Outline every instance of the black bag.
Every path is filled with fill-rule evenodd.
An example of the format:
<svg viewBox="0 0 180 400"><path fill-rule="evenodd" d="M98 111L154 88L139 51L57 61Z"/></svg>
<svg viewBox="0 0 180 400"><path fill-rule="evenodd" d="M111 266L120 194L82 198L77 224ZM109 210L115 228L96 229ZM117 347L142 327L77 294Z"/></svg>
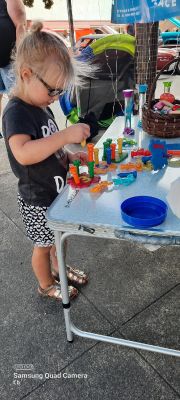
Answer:
<svg viewBox="0 0 180 400"><path fill-rule="evenodd" d="M83 117L79 117L79 121L80 123L84 123L88 125L89 125L90 129L90 136L87 140L87 142L91 141L91 139L95 137L98 134L99 130L98 122L96 117L94 113L92 112L90 112Z"/></svg>

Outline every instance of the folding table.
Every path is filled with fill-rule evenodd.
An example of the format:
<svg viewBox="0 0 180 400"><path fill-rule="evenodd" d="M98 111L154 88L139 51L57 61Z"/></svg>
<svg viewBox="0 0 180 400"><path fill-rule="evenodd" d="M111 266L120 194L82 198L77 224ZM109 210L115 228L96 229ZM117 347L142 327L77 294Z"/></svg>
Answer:
<svg viewBox="0 0 180 400"><path fill-rule="evenodd" d="M72 235L92 237L114 239L124 239L160 245L180 245L180 219L175 216L169 207L166 219L161 225L148 229L138 229L128 225L122 220L120 209L121 202L130 197L141 195L153 196L159 198L167 203L166 196L169 190L171 183L179 177L180 173L179 168L173 168L168 166L156 172L146 172L138 173L138 177L134 183L125 187L121 187L117 190L102 193L96 196L90 194L89 188L83 189L74 189L67 185L57 197L50 207L47 212L48 226L54 231L58 262L61 267L59 269L63 301L63 305L67 337L70 343L73 339L73 334L90 339L117 344L129 347L167 354L174 356L180 356L180 351L161 347L88 332L83 331L79 329L73 324L70 314L70 304L68 292L68 285L66 271L64 249L64 241ZM108 138L116 139L123 136L123 125L124 121L123 117L117 117L96 145L100 150L100 158L103 151L103 142ZM137 118L133 117L133 125L135 129L135 137L130 137L137 141L137 147L143 147L147 149L151 137L146 134L142 130L137 128ZM111 172L106 176L102 176L102 180L111 179ZM179 139L168 140L167 142L179 143Z"/></svg>

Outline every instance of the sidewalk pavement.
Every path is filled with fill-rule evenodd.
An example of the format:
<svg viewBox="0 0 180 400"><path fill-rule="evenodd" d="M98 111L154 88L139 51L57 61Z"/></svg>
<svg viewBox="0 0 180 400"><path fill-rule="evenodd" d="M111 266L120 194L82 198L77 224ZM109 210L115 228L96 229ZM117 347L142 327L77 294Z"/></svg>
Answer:
<svg viewBox="0 0 180 400"><path fill-rule="evenodd" d="M87 399L98 400L180 400L180 359L168 356L93 341L75 336L72 344L66 342L66 336L62 306L50 300L41 299L37 292L37 283L31 270L31 253L32 245L26 237L16 203L16 179L10 170L4 146L3 138L0 142L1 165L0 178L0 214L1 288L0 295L1 299L0 362L0 399L5 400L61 400L66 399L83 400ZM72 317L74 322L80 329L177 349L180 348L179 338L180 316L180 249L174 246L162 247L153 252L134 243L101 239L73 237L68 243L68 262L83 268L88 272L90 277L89 284L80 291L80 295L72 304Z"/></svg>

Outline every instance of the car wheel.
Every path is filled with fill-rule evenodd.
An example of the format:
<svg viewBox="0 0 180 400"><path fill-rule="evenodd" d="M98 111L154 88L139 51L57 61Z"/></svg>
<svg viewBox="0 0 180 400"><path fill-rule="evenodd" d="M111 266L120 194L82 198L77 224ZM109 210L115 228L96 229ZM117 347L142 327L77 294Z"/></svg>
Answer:
<svg viewBox="0 0 180 400"><path fill-rule="evenodd" d="M176 70L177 74L180 74L180 60L177 65Z"/></svg>

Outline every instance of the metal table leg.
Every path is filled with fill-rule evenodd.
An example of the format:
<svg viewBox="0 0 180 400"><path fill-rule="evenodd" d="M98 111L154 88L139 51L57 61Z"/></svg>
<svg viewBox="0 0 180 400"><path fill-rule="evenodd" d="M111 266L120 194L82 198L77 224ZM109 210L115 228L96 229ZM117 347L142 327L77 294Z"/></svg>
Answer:
<svg viewBox="0 0 180 400"><path fill-rule="evenodd" d="M70 303L68 289L68 284L66 270L65 260L64 241L65 241L64 236L68 236L67 235L57 231L55 231L55 240L57 256L58 261L59 273L60 278L62 295L63 301L63 305L65 322L67 338L68 342L72 342L73 340L73 334L71 330L70 317Z"/></svg>
<svg viewBox="0 0 180 400"><path fill-rule="evenodd" d="M60 233L56 231L55 236L57 255L58 261L61 284L63 303L65 322L66 327L67 339L69 342L73 342L73 333L81 337L84 337L89 339L99 341L122 345L128 347L133 348L150 351L163 354L180 357L180 351L176 350L138 342L113 337L104 335L97 334L80 330L71 322L70 315L70 306L68 290L68 285L66 271L65 263L64 244L65 240L73 234L71 233ZM91 236L87 234L77 233L76 236Z"/></svg>

